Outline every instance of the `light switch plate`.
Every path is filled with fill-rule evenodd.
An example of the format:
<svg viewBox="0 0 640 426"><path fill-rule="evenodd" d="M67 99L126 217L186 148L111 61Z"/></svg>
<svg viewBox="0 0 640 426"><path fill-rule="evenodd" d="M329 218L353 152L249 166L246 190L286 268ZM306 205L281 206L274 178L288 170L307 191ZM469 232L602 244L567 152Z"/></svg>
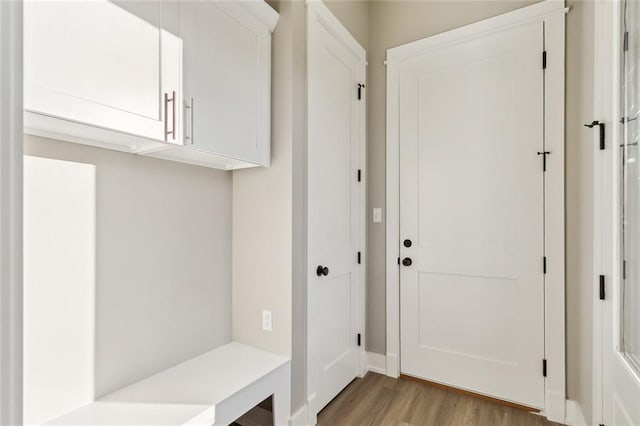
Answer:
<svg viewBox="0 0 640 426"><path fill-rule="evenodd" d="M381 223L382 221L382 209L380 208L373 208L373 222L376 223Z"/></svg>
<svg viewBox="0 0 640 426"><path fill-rule="evenodd" d="M263 310L262 313L262 327L264 331L272 331L272 312L269 310Z"/></svg>

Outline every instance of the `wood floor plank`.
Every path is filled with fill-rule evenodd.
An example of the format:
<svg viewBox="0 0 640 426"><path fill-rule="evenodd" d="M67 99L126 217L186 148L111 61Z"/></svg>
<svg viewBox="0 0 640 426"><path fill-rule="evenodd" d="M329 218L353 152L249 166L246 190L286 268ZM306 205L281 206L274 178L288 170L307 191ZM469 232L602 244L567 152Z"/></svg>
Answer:
<svg viewBox="0 0 640 426"><path fill-rule="evenodd" d="M365 377L354 381L326 407L318 415L318 426L443 426L548 426L557 425L538 415L452 391L405 379L395 379L375 373L368 373Z"/></svg>

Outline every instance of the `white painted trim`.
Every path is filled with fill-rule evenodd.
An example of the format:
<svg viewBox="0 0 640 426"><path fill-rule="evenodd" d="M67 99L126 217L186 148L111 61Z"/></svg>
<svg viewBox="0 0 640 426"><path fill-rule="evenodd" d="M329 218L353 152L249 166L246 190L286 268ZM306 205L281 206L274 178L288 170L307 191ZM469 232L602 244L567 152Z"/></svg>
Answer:
<svg viewBox="0 0 640 426"><path fill-rule="evenodd" d="M305 404L295 412L291 417L289 422L289 426L305 426L309 425L308 419L309 415L308 406L309 405Z"/></svg>
<svg viewBox="0 0 640 426"><path fill-rule="evenodd" d="M23 278L22 255L23 215L22 211L23 187L22 181L23 147L23 97L22 92L23 82L22 59L22 1L2 1L0 5L0 424L22 424L22 286Z"/></svg>
<svg viewBox="0 0 640 426"><path fill-rule="evenodd" d="M566 400L566 415L565 419L562 423L568 426L586 426L587 424L582 409L580 405L577 401L571 400Z"/></svg>
<svg viewBox="0 0 640 426"><path fill-rule="evenodd" d="M528 23L545 21L552 16L567 13L569 9L564 6L564 0L545 0L525 7L474 23L393 48L387 50L387 65L407 60L432 50L446 47L485 35L491 34Z"/></svg>
<svg viewBox="0 0 640 426"><path fill-rule="evenodd" d="M328 8L322 0L306 0L306 4L308 9L308 16L309 18L313 17L331 33L356 55L356 56L364 61L366 66L366 51L346 28Z"/></svg>
<svg viewBox="0 0 640 426"><path fill-rule="evenodd" d="M551 152L547 161L547 171L545 175L545 252L548 268L545 276L545 356L548 366L545 382L545 415L550 421L562 422L565 418L566 381L565 348L565 187L565 13L555 13L547 15L544 19L544 48L547 53L547 66L545 72L545 100L544 111L545 127L544 132L545 150ZM563 3L552 0L552 4L561 9Z"/></svg>
<svg viewBox="0 0 640 426"><path fill-rule="evenodd" d="M399 236L399 174L400 170L399 157L399 68L397 63L389 63L387 70L387 103L386 107L387 123L386 146L386 284L386 342L387 374L391 377L398 377L400 368L399 358L400 348L400 307L399 288L400 274L398 260L400 255Z"/></svg>
<svg viewBox="0 0 640 426"><path fill-rule="evenodd" d="M367 370L379 374L386 375L386 359L385 355L375 353L371 352L366 352L367 360Z"/></svg>
<svg viewBox="0 0 640 426"><path fill-rule="evenodd" d="M545 247L549 268L545 278L545 355L549 366L548 375L545 381L545 414L549 419L562 422L565 418L565 355L564 208L564 41L565 15L568 10L562 0L546 0L539 3L482 21L388 50L387 55L387 85L386 204L387 212L386 235L386 342L387 375L397 378L400 372L400 321L399 270L397 262L400 251L399 240L399 70L403 62L432 49L440 48L522 24L533 22L543 22L545 27L545 49L547 53L547 68L545 74L545 148L554 153L548 157L548 171L546 177L546 201L545 220L546 224Z"/></svg>
<svg viewBox="0 0 640 426"><path fill-rule="evenodd" d="M360 140L359 161L361 173L361 181L359 185L359 189L360 223L359 227L361 260L359 278L359 287L360 285L359 298L360 302L358 315L360 327L359 328L361 335L361 359L360 372L361 378L366 372L366 345L367 341L366 322L366 273L368 261L367 252L367 192L368 188L367 147L367 114L368 94L366 89L367 81L367 60L365 48L357 44L360 49L360 60L359 78L366 87L362 91L362 96L359 110ZM356 40L349 34L353 40Z"/></svg>
<svg viewBox="0 0 640 426"><path fill-rule="evenodd" d="M600 301L597 293L599 286L599 275L604 274L610 278L613 285L611 273L613 266L608 264L615 259L613 243L614 233L612 229L614 214L614 204L620 202L612 187L616 181L611 177L615 167L610 163L615 155L610 148L600 153L597 147L599 142L599 131L593 131L591 139L587 143L591 143L594 151L593 166L594 170L593 219L594 244L593 251L593 276L592 283L593 295L592 299L593 313L593 363L592 418L594 424L605 424L605 399L605 336L609 334L605 330L606 325L612 326L606 317L610 303ZM618 2L595 1L595 15L595 49L593 66L594 72L594 100L593 119L604 120L607 115L613 114L614 107L608 102L618 102L619 98L614 86L618 84L617 76L620 70L617 49L611 44L618 43L618 28L616 24L620 11ZM611 121L607 120L605 124L606 133L605 141L609 140L610 145L619 139L613 137L615 129L611 129ZM610 284L609 293L613 290Z"/></svg>
<svg viewBox="0 0 640 426"><path fill-rule="evenodd" d="M280 15L264 0L244 0L236 2L258 20L265 25L270 33L274 31ZM220 2L226 2L229 0L213 0Z"/></svg>
<svg viewBox="0 0 640 426"><path fill-rule="evenodd" d="M400 362L398 354L391 353L387 353L386 358L386 375L393 378L398 378L400 374Z"/></svg>
<svg viewBox="0 0 640 426"><path fill-rule="evenodd" d="M360 351L359 355L360 355L359 365L358 378L362 378L366 375L369 370L368 369L368 354L364 349Z"/></svg>

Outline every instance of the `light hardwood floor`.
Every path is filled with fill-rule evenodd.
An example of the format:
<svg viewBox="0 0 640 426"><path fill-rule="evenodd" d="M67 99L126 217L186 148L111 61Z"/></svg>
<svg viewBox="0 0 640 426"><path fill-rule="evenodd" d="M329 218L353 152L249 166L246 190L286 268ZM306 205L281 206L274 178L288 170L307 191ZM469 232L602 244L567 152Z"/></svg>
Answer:
<svg viewBox="0 0 640 426"><path fill-rule="evenodd" d="M401 378L395 379L375 373L368 373L364 378L355 380L326 407L318 415L318 425L327 426L350 425L378 425L383 426L404 425L431 425L444 426L448 425L527 426L557 425L537 415L429 385Z"/></svg>

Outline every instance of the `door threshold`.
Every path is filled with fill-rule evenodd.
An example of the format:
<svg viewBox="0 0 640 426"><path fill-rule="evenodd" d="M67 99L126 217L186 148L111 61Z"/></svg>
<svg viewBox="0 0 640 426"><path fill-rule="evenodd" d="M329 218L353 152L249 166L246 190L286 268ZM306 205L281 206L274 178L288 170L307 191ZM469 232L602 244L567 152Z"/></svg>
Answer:
<svg viewBox="0 0 640 426"><path fill-rule="evenodd" d="M473 397L482 400L490 402L512 408L522 411L536 413L538 413L542 410L512 402L503 400L485 395L443 384L408 375L404 374L400 374L401 379L412 381L424 384L445 390Z"/></svg>

